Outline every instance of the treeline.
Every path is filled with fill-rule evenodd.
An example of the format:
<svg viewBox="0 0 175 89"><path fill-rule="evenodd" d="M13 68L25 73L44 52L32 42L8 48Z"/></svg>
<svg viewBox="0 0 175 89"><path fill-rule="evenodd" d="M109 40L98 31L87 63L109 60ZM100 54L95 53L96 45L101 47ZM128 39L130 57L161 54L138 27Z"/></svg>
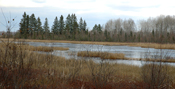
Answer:
<svg viewBox="0 0 175 89"><path fill-rule="evenodd" d="M81 33L88 33L87 25L86 21L81 18L80 19L79 23L77 22L77 18L75 14L68 14L68 15L65 22L62 14L58 20L57 15L55 18L52 26L50 30L50 28L48 23L48 19L46 17L43 27L41 21L39 17L36 19L34 14L33 14L30 16L25 13L27 12L24 12L23 17L19 25L20 27L18 33L17 32L16 37L23 38L42 39L69 39L73 40L76 39L76 35L80 34Z"/></svg>
<svg viewBox="0 0 175 89"><path fill-rule="evenodd" d="M146 20L141 20L136 24L134 20L132 19L126 19L124 20L119 18L115 20L109 20L103 27L99 24L95 24L92 30L89 31L87 28L87 24L86 21L81 18L80 19L78 23L77 18L75 14L68 14L65 21L64 22L64 17L61 15L59 19L56 16L51 29L49 27L47 17L45 20L43 27L39 17L36 19L34 13L30 16L25 13L24 14L22 20L21 18L19 34L16 34L16 37L22 38L41 39L45 39L66 40L70 40L91 41L102 41L123 42L146 42L167 43L173 43L175 42L175 38L174 34L175 30L175 16L166 16L162 15L154 18L149 18Z"/></svg>
<svg viewBox="0 0 175 89"><path fill-rule="evenodd" d="M146 20L140 20L136 25L133 19L124 20L120 19L120 18L116 20L109 20L105 25L105 31L109 32L108 34L112 40L112 41L125 42L148 42L165 43L174 43L175 41L175 35L174 37L175 29L175 16L166 16L162 15L154 18L149 18Z"/></svg>

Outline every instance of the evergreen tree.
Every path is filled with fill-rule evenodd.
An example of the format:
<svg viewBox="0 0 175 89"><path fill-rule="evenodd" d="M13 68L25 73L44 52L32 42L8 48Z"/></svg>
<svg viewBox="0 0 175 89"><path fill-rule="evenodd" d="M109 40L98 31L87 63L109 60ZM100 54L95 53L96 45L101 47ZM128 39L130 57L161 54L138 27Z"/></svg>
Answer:
<svg viewBox="0 0 175 89"><path fill-rule="evenodd" d="M72 22L70 14L69 13L66 19L66 28L64 28L70 32L72 27Z"/></svg>
<svg viewBox="0 0 175 89"><path fill-rule="evenodd" d="M20 22L19 26L21 27L19 28L20 30L21 37L24 36L22 37L27 38L27 36L29 28L29 15L26 14L26 12L24 12L23 17Z"/></svg>
<svg viewBox="0 0 175 89"><path fill-rule="evenodd" d="M99 32L103 31L101 30L102 28L100 24L99 25L98 23L97 31Z"/></svg>
<svg viewBox="0 0 175 89"><path fill-rule="evenodd" d="M28 30L32 32L32 31L36 32L35 31L37 32L37 28L36 30L37 25L37 21L34 14L33 13L30 17L29 24L30 30Z"/></svg>
<svg viewBox="0 0 175 89"><path fill-rule="evenodd" d="M27 25L26 21L27 17L26 12L24 12L23 17L21 20L19 26L20 24L20 34L24 34L26 29L26 23Z"/></svg>
<svg viewBox="0 0 175 89"><path fill-rule="evenodd" d="M26 31L28 35L29 33L29 25L30 19L28 14L26 20L26 25L27 31Z"/></svg>
<svg viewBox="0 0 175 89"><path fill-rule="evenodd" d="M37 36L39 31L42 35L43 31L42 24L40 18L38 16L37 21L37 32L38 30L37 34Z"/></svg>
<svg viewBox="0 0 175 89"><path fill-rule="evenodd" d="M53 24L52 28L52 32L55 34L58 34L59 30L59 22L57 18L58 17L56 17Z"/></svg>
<svg viewBox="0 0 175 89"><path fill-rule="evenodd" d="M59 22L59 31L61 35L64 29L64 24L65 26L64 22L64 18L61 14Z"/></svg>
<svg viewBox="0 0 175 89"><path fill-rule="evenodd" d="M78 28L77 18L75 14L72 14L71 16L72 24L71 33L75 33L77 28Z"/></svg>
<svg viewBox="0 0 175 89"><path fill-rule="evenodd" d="M26 22L26 27L24 37L26 40L29 33L29 15L27 15Z"/></svg>
<svg viewBox="0 0 175 89"><path fill-rule="evenodd" d="M82 31L84 28L83 20L81 16L79 23L79 31Z"/></svg>
<svg viewBox="0 0 175 89"><path fill-rule="evenodd" d="M97 31L98 29L98 27L96 23L93 28L93 31Z"/></svg>
<svg viewBox="0 0 175 89"><path fill-rule="evenodd" d="M93 28L93 31L101 32L102 30L101 31L102 28L100 24L97 25L96 23Z"/></svg>
<svg viewBox="0 0 175 89"><path fill-rule="evenodd" d="M83 29L85 32L87 25L85 19L83 25Z"/></svg>
<svg viewBox="0 0 175 89"><path fill-rule="evenodd" d="M47 37L48 37L49 31L49 26L47 18L45 18L45 22L43 27L44 31L44 33L46 36Z"/></svg>

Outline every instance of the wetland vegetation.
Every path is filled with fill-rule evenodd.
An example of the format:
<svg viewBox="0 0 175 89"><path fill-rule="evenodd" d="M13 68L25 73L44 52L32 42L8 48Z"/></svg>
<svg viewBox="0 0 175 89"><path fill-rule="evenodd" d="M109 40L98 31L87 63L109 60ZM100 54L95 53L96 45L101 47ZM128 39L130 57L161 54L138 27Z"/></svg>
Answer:
<svg viewBox="0 0 175 89"><path fill-rule="evenodd" d="M174 16L161 16L154 18L146 20L140 21L140 30L136 32L136 28L134 20L130 19L124 20L120 19L114 20L109 20L103 28L100 24L94 26L91 31L88 30L86 21L81 18L78 25L77 19L75 14L68 14L65 22L61 14L59 21L57 17L55 18L54 23L50 32L48 25L48 20L46 17L45 21L44 26L41 26L41 22L39 16L36 20L34 13L30 16L24 12L24 14L19 24L20 26L19 30L17 31L15 35L11 34L12 25L12 21L7 21L7 31L3 33L0 39L1 40L0 47L0 87L5 89L8 88L27 88L25 89L32 88L61 89L70 88L87 89L91 88L100 89L110 89L108 88L117 89L164 89L175 88L175 77L174 54L175 45L174 24L172 24L175 20ZM145 63L140 66L123 64L119 63L111 63L110 59L111 60L133 60L144 61ZM62 52L66 52L71 51L70 55L80 58L67 58L62 54L58 55L54 55L53 53ZM132 57L133 54L137 54L140 53L145 54L143 58L136 58ZM96 45L94 48L90 48L91 46L84 49L80 47L84 44ZM44 43L53 43L53 45L45 44L41 46L36 44L41 44ZM99 61L98 63L93 60L95 56ZM144 52L146 47L148 49L148 53ZM71 43L69 44L64 44L56 46L61 43ZM168 63L172 63L174 65L169 65ZM131 54L128 57L128 52ZM172 55L167 55L171 53L172 51ZM115 49L119 49L116 52ZM30 44L25 44L28 42ZM140 50L136 52L136 50ZM77 44L79 45L72 45Z"/></svg>

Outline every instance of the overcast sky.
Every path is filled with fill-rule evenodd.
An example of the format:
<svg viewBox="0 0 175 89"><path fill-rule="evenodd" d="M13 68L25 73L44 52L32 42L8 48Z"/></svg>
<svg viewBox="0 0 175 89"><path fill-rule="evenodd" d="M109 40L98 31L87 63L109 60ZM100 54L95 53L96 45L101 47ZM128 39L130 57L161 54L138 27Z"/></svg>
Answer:
<svg viewBox="0 0 175 89"><path fill-rule="evenodd" d="M120 0L0 0L0 7L2 11L0 11L0 31L5 30L5 25L4 27L1 23L5 24L5 20L2 13L3 10L3 12L9 21L10 17L12 18L16 17L14 23L14 24L17 23L13 29L11 30L14 31L19 30L19 25L20 19L21 19L24 12L25 12L29 15L33 14L34 12L36 18L40 17L42 22L42 26L44 24L44 20L46 17L48 18L50 29L53 24L53 22L56 16L59 18L62 14L64 17L64 21L68 14L70 14L75 13L77 17L78 21L81 16L87 22L87 26L91 29L93 28L94 24L99 24L104 25L108 20L113 19L121 18L123 19L127 19L131 18L135 20L135 21L143 19L147 19L149 17L153 17L161 15L175 15L175 1L171 0Z"/></svg>

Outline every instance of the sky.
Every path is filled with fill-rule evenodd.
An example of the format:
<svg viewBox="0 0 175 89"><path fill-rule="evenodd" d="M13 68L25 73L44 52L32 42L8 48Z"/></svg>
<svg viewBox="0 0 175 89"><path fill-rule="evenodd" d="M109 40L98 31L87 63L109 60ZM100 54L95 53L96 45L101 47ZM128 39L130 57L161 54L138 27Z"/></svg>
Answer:
<svg viewBox="0 0 175 89"><path fill-rule="evenodd" d="M5 31L6 29L6 24L5 17L7 21L8 20L15 18L15 19L12 24L14 27L11 31L15 31L19 30L19 24L25 11L28 15L30 15L34 12L36 18L40 16L42 23L43 26L46 17L48 18L50 29L53 24L53 22L56 16L59 18L62 14L64 17L64 21L68 14L70 14L75 13L77 17L78 23L81 16L87 23L87 27L90 29L88 30L92 29L95 24L100 24L104 26L107 21L111 19L117 19L119 18L124 19L128 19L130 18L137 22L139 20L146 19L150 17L154 17L162 15L175 15L175 1L171 0L0 0L0 31Z"/></svg>

